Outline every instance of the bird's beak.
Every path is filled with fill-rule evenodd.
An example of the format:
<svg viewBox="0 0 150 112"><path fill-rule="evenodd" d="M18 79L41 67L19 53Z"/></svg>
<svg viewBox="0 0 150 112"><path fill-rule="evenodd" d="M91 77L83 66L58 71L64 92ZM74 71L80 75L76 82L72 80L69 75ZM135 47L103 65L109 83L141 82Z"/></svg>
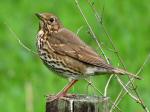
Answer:
<svg viewBox="0 0 150 112"><path fill-rule="evenodd" d="M44 19L43 15L39 13L35 13L35 14L40 20L44 20Z"/></svg>

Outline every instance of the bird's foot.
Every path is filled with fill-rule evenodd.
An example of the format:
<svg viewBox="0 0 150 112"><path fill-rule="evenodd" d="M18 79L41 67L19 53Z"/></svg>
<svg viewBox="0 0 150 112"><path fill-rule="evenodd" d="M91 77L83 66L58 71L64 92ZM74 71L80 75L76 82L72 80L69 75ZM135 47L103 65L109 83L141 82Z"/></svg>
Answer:
<svg viewBox="0 0 150 112"><path fill-rule="evenodd" d="M55 96L51 96L49 100L50 101L52 101L57 100L61 98L63 99L64 98L71 98L76 97L76 94L68 94L64 93L60 93Z"/></svg>
<svg viewBox="0 0 150 112"><path fill-rule="evenodd" d="M56 96L52 96L50 100L51 101L57 100L58 99L62 97L69 96L67 97L72 97L76 95L67 95L67 91L79 80L71 80L73 81L69 82L70 83L66 85Z"/></svg>
<svg viewBox="0 0 150 112"><path fill-rule="evenodd" d="M50 99L50 101L53 101L58 99L62 97L65 97L66 95L66 93L59 93L55 96L52 96Z"/></svg>
<svg viewBox="0 0 150 112"><path fill-rule="evenodd" d="M70 98L76 97L76 94L66 94L65 97Z"/></svg>

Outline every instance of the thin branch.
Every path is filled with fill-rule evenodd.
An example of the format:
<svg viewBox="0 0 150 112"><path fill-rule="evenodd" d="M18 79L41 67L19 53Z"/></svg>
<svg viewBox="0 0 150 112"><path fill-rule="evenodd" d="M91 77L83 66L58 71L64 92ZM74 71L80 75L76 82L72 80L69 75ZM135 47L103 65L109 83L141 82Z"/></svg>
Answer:
<svg viewBox="0 0 150 112"><path fill-rule="evenodd" d="M105 58L107 62L108 64L109 62L109 61L103 50L101 45L97 39L97 38L91 27L86 18L84 14L83 13L82 9L81 9L77 0L75 0L75 2L78 8L86 23L89 28L90 32L90 33L96 42L98 46L102 53L102 54ZM104 95L107 95L107 91L105 91ZM105 90L106 90L106 89L105 88Z"/></svg>
<svg viewBox="0 0 150 112"><path fill-rule="evenodd" d="M96 8L94 6L94 1L92 4L89 0L88 2L90 5L92 9L95 14L96 20L99 21L97 22L101 24L106 35L109 39L112 45L115 49L114 49L116 54L118 54L118 52L115 47L111 38L105 29L104 25L103 24L103 15L100 17L97 11L96 12ZM107 89L111 80L113 76L113 73L109 78L106 84L104 91L104 95L107 95ZM103 13L102 14L104 14L104 6L103 9ZM108 63L110 62L108 61L107 61ZM120 59L122 58L118 58ZM122 61L123 60L121 60L121 61Z"/></svg>
<svg viewBox="0 0 150 112"><path fill-rule="evenodd" d="M37 55L38 53L32 50L28 47L21 41L17 35L10 26L6 23L4 23L12 34L13 34L15 38L21 46L25 49L30 52L32 52L32 53Z"/></svg>
<svg viewBox="0 0 150 112"><path fill-rule="evenodd" d="M123 61L119 54L118 50L115 46L110 35L108 33L102 21L102 17L100 17L93 3L92 3L88 1L88 2L92 8L94 13L95 13L95 15L97 20L101 25L106 35L109 39L112 45L112 46L116 52L115 52L118 58L125 70L126 70L125 65L124 66ZM132 81L130 77L131 76L128 76L129 80L130 81L132 86L134 89L133 89L136 94L136 96L137 96L139 101L142 102L141 98L140 97L136 89L135 90L135 86ZM142 103L141 106L143 107L144 104ZM109 83L107 83L107 86L105 87L107 87ZM107 81L110 82L110 80Z"/></svg>
<svg viewBox="0 0 150 112"><path fill-rule="evenodd" d="M88 81L88 84L94 88L98 93L105 97L103 94L93 83L86 79L84 79L87 83ZM113 106L114 104L114 108L115 107L121 112L120 108L117 106L110 100L110 104L111 102Z"/></svg>
<svg viewBox="0 0 150 112"><path fill-rule="evenodd" d="M128 93L130 97L134 99L136 102L140 103L140 100L136 97L130 93L126 87L126 85L125 87L121 80L117 77L118 82L122 85L123 89Z"/></svg>
<svg viewBox="0 0 150 112"><path fill-rule="evenodd" d="M141 72L144 68L144 67L146 64L150 59L150 52L142 65L136 74L137 74L137 75L141 73Z"/></svg>
<svg viewBox="0 0 150 112"><path fill-rule="evenodd" d="M118 95L114 103L115 105L118 105L121 100L123 98L123 96L125 96L128 93L125 91L125 93L123 95L122 94L124 91L123 88ZM136 75L140 74L147 62L150 60L150 52L146 59L145 59L144 63L142 65L136 74ZM149 112L148 108L146 107L147 106L142 103L142 101L140 101L141 103L140 103L142 106L145 109L146 112ZM132 82L130 81L127 82L126 87ZM113 110L114 107L112 105L111 110ZM134 81L134 78L131 79L132 81ZM122 96L121 95L122 95ZM141 103L142 103L142 104Z"/></svg>
<svg viewBox="0 0 150 112"><path fill-rule="evenodd" d="M114 105L115 107L118 103L117 104L117 100L118 102L122 100L121 98L122 92L124 89L122 89L122 90L117 97L110 109L110 112L111 112L115 109ZM127 95L127 92L126 93ZM125 95L124 94L124 96L125 96ZM122 96L122 98L123 98L123 97Z"/></svg>
<svg viewBox="0 0 150 112"><path fill-rule="evenodd" d="M82 9L81 9L77 0L75 0L75 1L80 12L88 26L90 30L92 36L95 40L101 51L107 62L108 63L110 63L103 50L102 49L102 48L98 40L97 39L97 38L92 29L85 16L82 11ZM125 89L125 87L121 81L120 79L119 81L119 78L116 74L115 76L117 77L118 81L121 85L122 87L123 85L123 88L127 91L132 98L136 99L136 97L135 97L130 93L129 92L129 90L128 92L126 87ZM108 83L107 82L107 86L105 86L104 96L105 95L107 95L107 91L108 85L112 77L113 76L111 76Z"/></svg>
<svg viewBox="0 0 150 112"><path fill-rule="evenodd" d="M86 23L89 28L90 32L92 36L96 42L102 53L102 54L105 58L107 62L109 62L102 48L100 43L99 43L95 34L93 31L91 26L88 22L82 10L79 5L78 0L75 0L75 2L78 8Z"/></svg>
<svg viewBox="0 0 150 112"><path fill-rule="evenodd" d="M111 80L114 75L111 75L108 80L105 86L104 92L104 96L107 96L107 92L109 84Z"/></svg>
<svg viewBox="0 0 150 112"><path fill-rule="evenodd" d="M77 36L79 33L83 28L83 26L82 26L78 28L76 34Z"/></svg>
<svg viewBox="0 0 150 112"><path fill-rule="evenodd" d="M99 15L97 11L95 6L94 5L94 4L89 1L88 2L90 5L92 9L95 14L96 19L99 24L100 22L100 26L101 24L103 31L104 29L104 32L109 39L113 48L115 52L113 53L116 53L118 58L119 58L120 61L123 67L125 68L125 66L124 66L122 58L120 57L118 49L116 48L113 42L112 38L107 31L105 27L103 22L103 18L104 8L103 9L102 13L103 12L101 16L101 18Z"/></svg>
<svg viewBox="0 0 150 112"><path fill-rule="evenodd" d="M102 24L104 31L108 37L109 39L110 40L113 47L116 52L118 52L114 44L113 44L113 42L111 38L109 35L106 30L103 24L102 19L101 19L102 17L100 18L100 17L97 11L96 11L95 7L92 8L93 10L97 19L98 22L100 22ZM105 87L105 85L104 94L106 96L107 95L107 88L108 88L108 86L112 78L112 76L113 74L110 77L108 80ZM129 92L129 91L127 91L127 89L125 89L125 87L118 76L117 75L115 75L117 77L118 82L121 84L121 85L126 91ZM129 94L133 98L136 100L138 99L130 93ZM93 3L91 4L91 2L89 2L92 7L94 4ZM107 58L106 58L108 64L110 63L109 60L107 60ZM118 55L119 59L121 60L120 56ZM104 10L104 9L103 10ZM118 54L118 53L117 54ZM123 63L122 64L123 64Z"/></svg>
<svg viewBox="0 0 150 112"><path fill-rule="evenodd" d="M97 92L98 90L98 94L99 93L103 96L104 96L102 92L90 81L86 79L83 79L88 82L88 84L92 86Z"/></svg>
<svg viewBox="0 0 150 112"><path fill-rule="evenodd" d="M108 64L109 62L109 61L104 52L102 49L101 45L100 44L97 39L97 38L94 33L92 29L85 16L82 11L82 9L81 9L77 0L75 0L76 4L78 8L86 23L89 28L90 32L92 36L95 40L98 45L98 46L102 52L102 53L105 58L107 62ZM126 89L119 77L116 75L116 76L118 80L118 81L123 88L128 92L130 96L136 100L138 99L130 93L129 92L127 89L127 87ZM105 91L105 95L107 95L107 87L109 86L104 87L106 88ZM111 78L110 77L110 79L111 79ZM110 81L110 80L109 79L109 81ZM109 85L109 82L108 83Z"/></svg>

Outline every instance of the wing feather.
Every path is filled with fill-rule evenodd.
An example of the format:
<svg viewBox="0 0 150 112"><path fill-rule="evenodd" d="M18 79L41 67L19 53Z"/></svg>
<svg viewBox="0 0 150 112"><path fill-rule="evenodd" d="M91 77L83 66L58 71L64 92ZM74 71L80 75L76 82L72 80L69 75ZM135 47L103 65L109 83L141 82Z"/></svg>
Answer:
<svg viewBox="0 0 150 112"><path fill-rule="evenodd" d="M112 66L108 64L93 50L82 41L81 41L79 37L70 31L64 28L61 31L54 35L51 35L54 37L48 39L50 43L52 48L56 51L54 52L62 55L66 55L75 59L81 61L90 65L92 65L105 68L112 68Z"/></svg>

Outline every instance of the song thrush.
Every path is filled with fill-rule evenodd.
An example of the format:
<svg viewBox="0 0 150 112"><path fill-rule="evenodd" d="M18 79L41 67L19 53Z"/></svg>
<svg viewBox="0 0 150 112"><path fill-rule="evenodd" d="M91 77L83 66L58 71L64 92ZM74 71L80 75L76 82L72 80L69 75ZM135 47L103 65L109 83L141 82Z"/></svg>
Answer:
<svg viewBox="0 0 150 112"><path fill-rule="evenodd" d="M58 17L50 13L40 13L35 15L40 19L40 23L39 30L37 37L37 45L38 53L41 59L46 66L50 69L56 72L61 76L68 78L73 80L54 98L58 98L65 95L66 93L78 79L85 78L91 76L92 76L98 73L99 75L106 74L115 74L122 75L126 74L134 77L135 78L139 79L139 77L122 69L112 67L111 65L106 63L104 59L103 59L91 48L87 45L75 34L69 30L63 27L63 26Z"/></svg>

